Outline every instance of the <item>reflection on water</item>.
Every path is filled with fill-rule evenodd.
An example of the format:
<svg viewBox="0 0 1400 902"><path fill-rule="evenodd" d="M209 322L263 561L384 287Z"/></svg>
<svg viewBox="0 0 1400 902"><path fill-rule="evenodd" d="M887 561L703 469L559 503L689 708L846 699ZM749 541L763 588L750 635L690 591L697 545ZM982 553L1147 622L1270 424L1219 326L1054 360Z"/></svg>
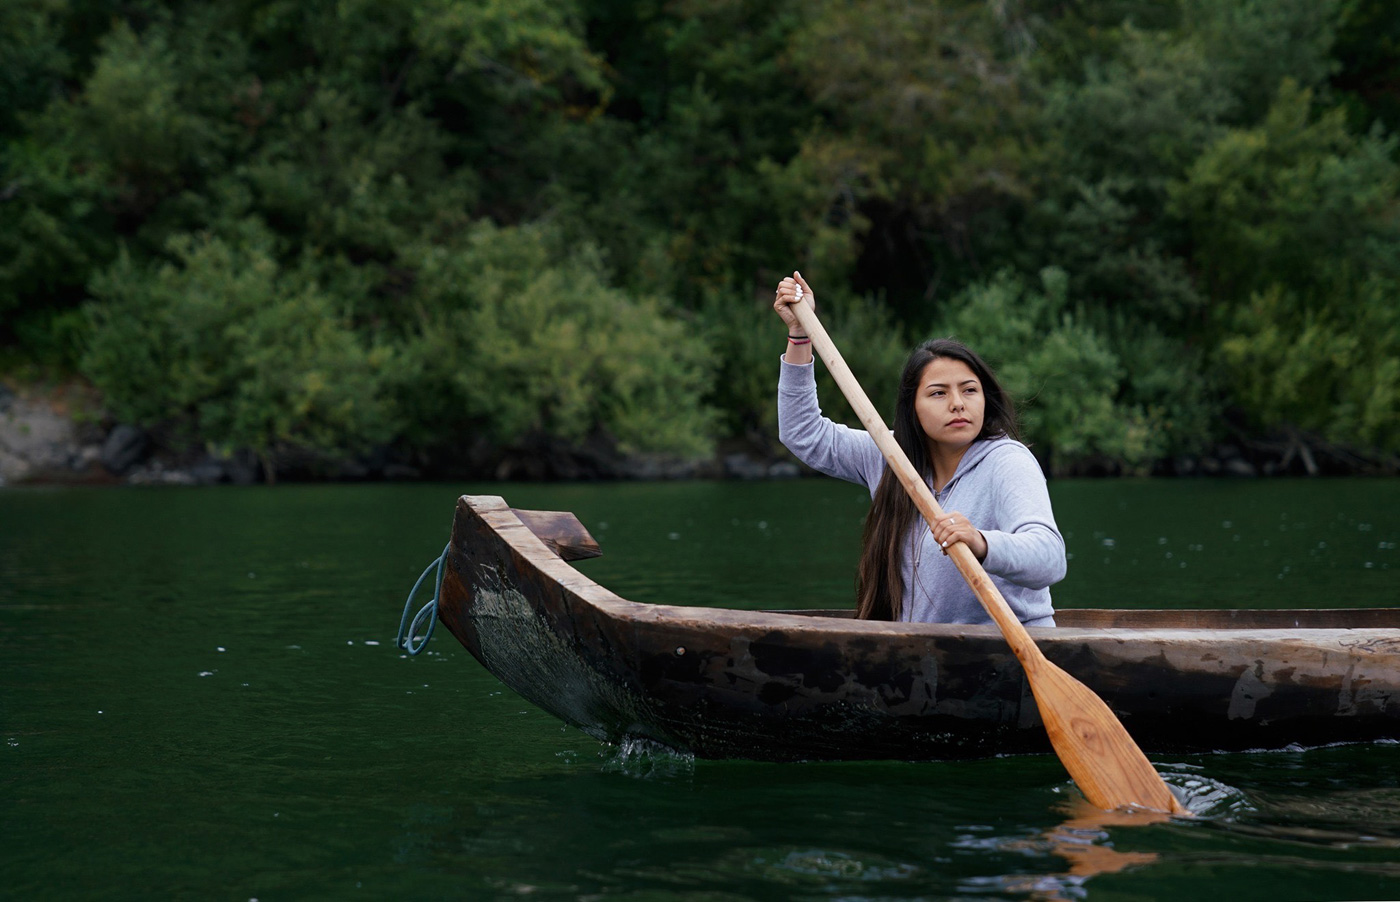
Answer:
<svg viewBox="0 0 1400 902"><path fill-rule="evenodd" d="M1076 807L1077 792L1053 756L924 763L766 764L696 760L641 743L611 748L567 727L505 690L442 630L419 658L392 647L404 596L425 562L442 548L460 486L323 486L175 491L0 490L0 872L15 897L403 897L685 900L1031 898L1400 898L1400 744L1252 754L1184 756L1157 763L1196 816L1147 823L1109 820ZM1118 607L1395 605L1400 480L1320 483L1054 482L1051 490L1075 560L1055 597L1062 606ZM617 593L644 601L750 607L849 605L865 493L827 479L787 483L476 487L525 508L575 510L606 553L579 569Z"/></svg>
<svg viewBox="0 0 1400 902"><path fill-rule="evenodd" d="M1004 892L1022 894L1031 899L1053 901L1084 898L1088 879L1156 863L1160 857L1156 852L1120 851L1114 847L1109 828L1144 828L1169 822L1173 817L1159 812L1137 811L1103 811L1091 805L1080 796L1062 807L1067 819L1033 837L993 838L989 840L1002 850L1063 859L1068 866L1066 870L1050 873L1005 875L968 881L968 888L984 890L993 886Z"/></svg>

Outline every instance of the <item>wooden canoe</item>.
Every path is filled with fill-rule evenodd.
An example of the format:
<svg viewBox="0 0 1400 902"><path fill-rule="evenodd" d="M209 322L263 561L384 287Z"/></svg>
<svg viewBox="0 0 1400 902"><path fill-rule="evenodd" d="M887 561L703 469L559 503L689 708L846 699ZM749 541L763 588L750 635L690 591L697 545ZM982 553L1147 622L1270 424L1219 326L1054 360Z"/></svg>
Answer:
<svg viewBox="0 0 1400 902"><path fill-rule="evenodd" d="M772 760L944 759L1051 750L1022 669L994 626L870 623L836 611L755 611L636 603L621 599L567 563L599 554L597 545L571 513L514 511L498 496L463 496L458 503L437 609L439 619L493 675L531 702L603 741L642 737L700 757ZM1058 627L1030 630L1047 657L1103 697L1145 752L1161 754L1256 749L1400 739L1400 608L1321 610L1058 610Z"/></svg>

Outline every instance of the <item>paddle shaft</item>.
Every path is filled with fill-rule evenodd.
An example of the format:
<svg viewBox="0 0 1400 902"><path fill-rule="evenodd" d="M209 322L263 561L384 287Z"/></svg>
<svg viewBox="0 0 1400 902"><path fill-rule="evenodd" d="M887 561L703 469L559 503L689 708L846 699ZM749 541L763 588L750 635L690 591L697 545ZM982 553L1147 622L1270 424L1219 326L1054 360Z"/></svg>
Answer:
<svg viewBox="0 0 1400 902"><path fill-rule="evenodd" d="M1001 631L1024 670L1057 755L1090 802L1105 810L1131 806L1173 813L1186 813L1114 714L1098 696L1044 656L967 545L959 541L946 550L971 589ZM891 468L931 528L943 513L921 475L917 472L859 384L811 307L799 301L791 307L812 343Z"/></svg>

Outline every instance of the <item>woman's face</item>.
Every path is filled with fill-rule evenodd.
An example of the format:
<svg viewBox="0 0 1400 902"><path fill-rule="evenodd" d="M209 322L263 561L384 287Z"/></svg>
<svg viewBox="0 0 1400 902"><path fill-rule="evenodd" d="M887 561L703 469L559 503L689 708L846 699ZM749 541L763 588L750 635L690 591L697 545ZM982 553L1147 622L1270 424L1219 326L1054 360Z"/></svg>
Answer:
<svg viewBox="0 0 1400 902"><path fill-rule="evenodd" d="M985 412L985 397L981 383L967 363L951 358L936 358L926 365L921 375L915 398L915 413L925 434L933 443L952 448L963 447L971 443L982 431Z"/></svg>

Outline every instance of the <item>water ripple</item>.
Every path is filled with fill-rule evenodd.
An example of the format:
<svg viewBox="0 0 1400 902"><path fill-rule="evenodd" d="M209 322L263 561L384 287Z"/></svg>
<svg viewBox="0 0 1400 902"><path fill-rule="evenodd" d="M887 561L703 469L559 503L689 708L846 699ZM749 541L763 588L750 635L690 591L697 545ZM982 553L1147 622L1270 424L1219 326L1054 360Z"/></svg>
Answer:
<svg viewBox="0 0 1400 902"><path fill-rule="evenodd" d="M604 746L599 754L603 761L603 772L619 774L641 780L686 778L693 777L695 769L695 758L693 754L679 752L666 746L648 739L630 737L617 744Z"/></svg>

